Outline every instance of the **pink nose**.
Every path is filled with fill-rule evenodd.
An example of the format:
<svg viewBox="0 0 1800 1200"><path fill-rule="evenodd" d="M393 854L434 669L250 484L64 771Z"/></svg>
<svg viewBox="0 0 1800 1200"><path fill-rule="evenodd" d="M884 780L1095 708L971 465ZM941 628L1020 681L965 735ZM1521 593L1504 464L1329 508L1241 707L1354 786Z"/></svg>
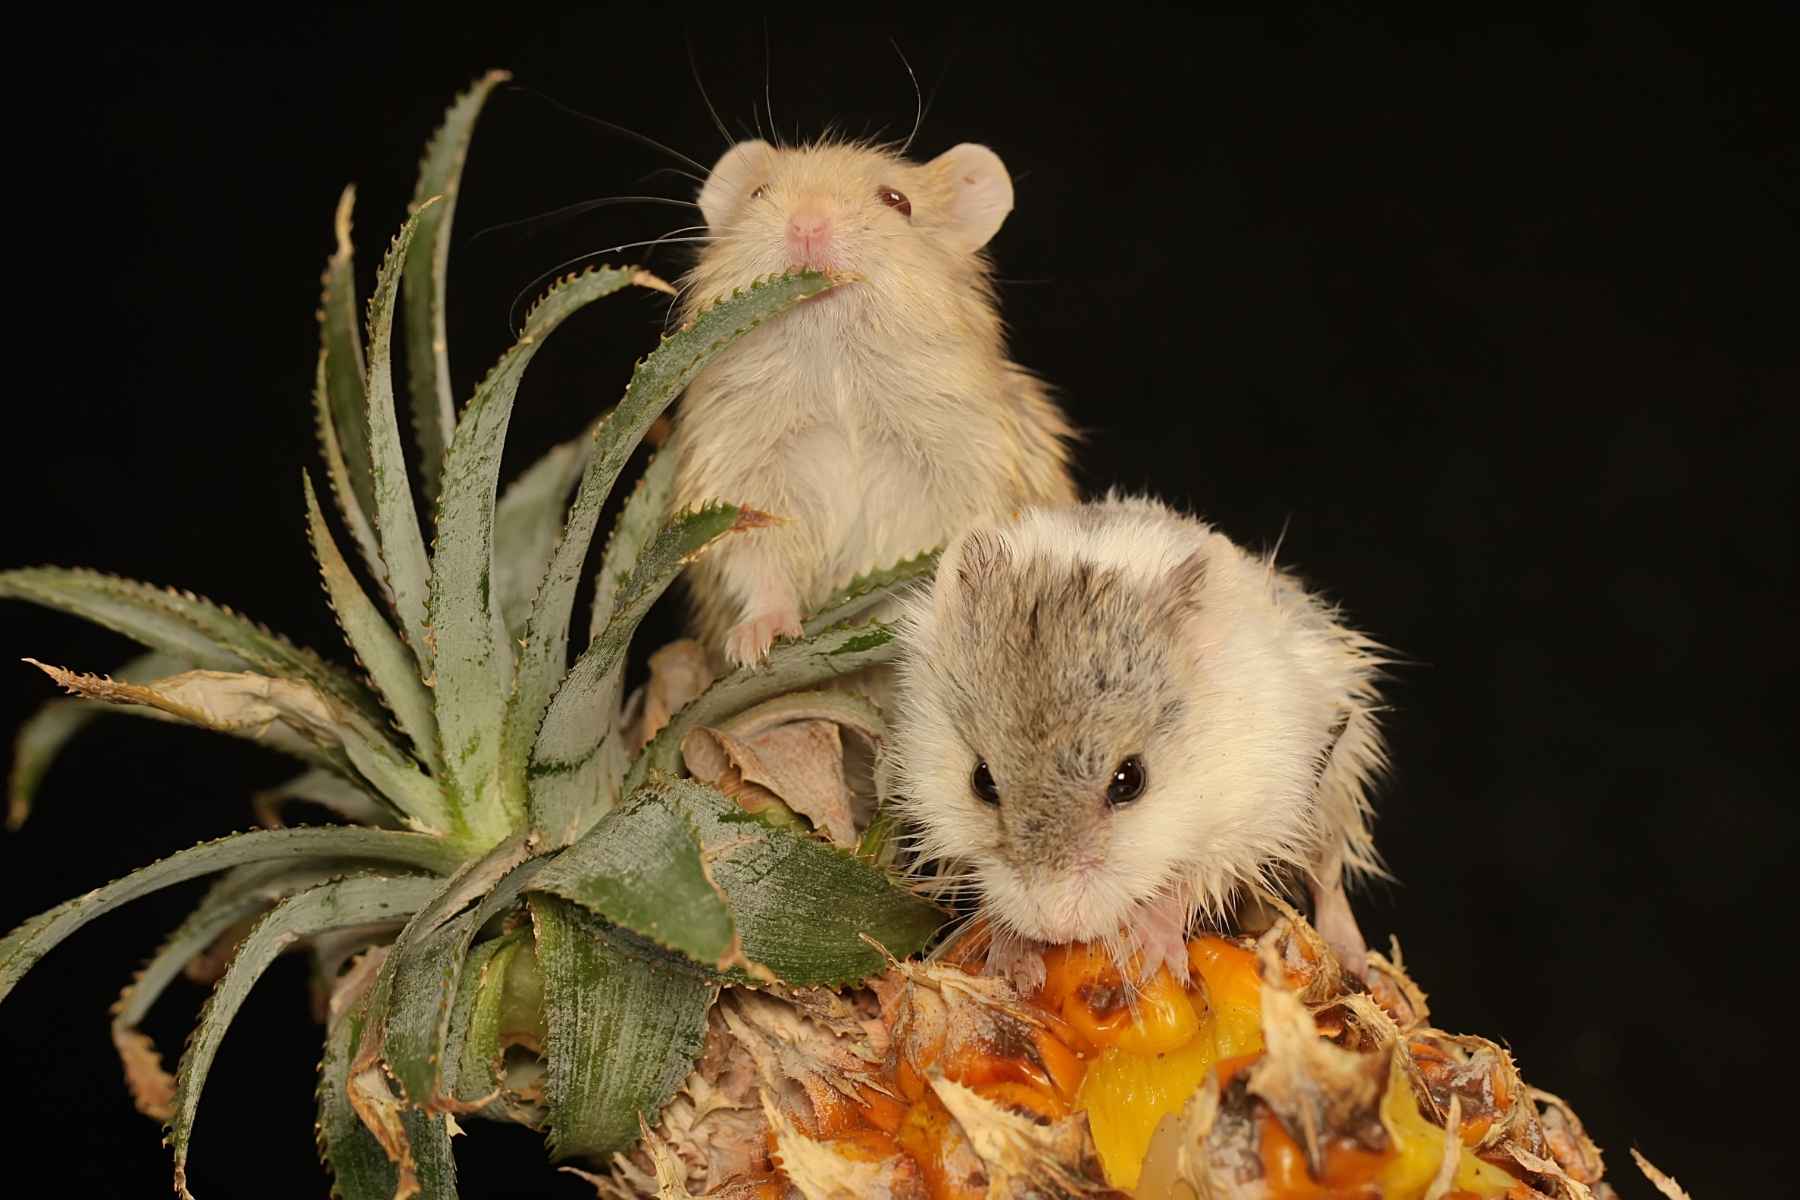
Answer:
<svg viewBox="0 0 1800 1200"><path fill-rule="evenodd" d="M830 248L832 229L830 218L826 215L813 213L798 213L789 218L786 235L790 252L801 261L808 264L817 264Z"/></svg>

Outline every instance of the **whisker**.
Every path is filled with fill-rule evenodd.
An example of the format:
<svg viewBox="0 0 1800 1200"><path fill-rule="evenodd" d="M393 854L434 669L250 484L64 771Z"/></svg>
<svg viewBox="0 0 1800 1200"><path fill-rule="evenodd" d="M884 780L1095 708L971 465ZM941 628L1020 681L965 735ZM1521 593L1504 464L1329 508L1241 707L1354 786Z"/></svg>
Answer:
<svg viewBox="0 0 1800 1200"><path fill-rule="evenodd" d="M692 230L706 228L702 226L690 226L656 238L625 243L571 257L537 276L516 295L508 310L508 329L515 338L522 329L518 320L518 306L528 296L532 295L547 281L557 277L568 268L604 255L634 248L672 243L706 242L717 240L709 236L678 237L674 235Z"/></svg>
<svg viewBox="0 0 1800 1200"><path fill-rule="evenodd" d="M665 144L639 132L573 108L536 89L521 85L510 85L513 89L526 92L553 106L566 114L635 140L649 147L665 153L704 174L708 171L705 165Z"/></svg>
<svg viewBox="0 0 1800 1200"><path fill-rule="evenodd" d="M764 106L768 115L770 130L770 139L779 149L782 145L778 125L773 114L771 90L772 55L768 19L765 13L764 25L765 60L764 85Z"/></svg>
<svg viewBox="0 0 1800 1200"><path fill-rule="evenodd" d="M690 180L704 187L708 177L673 167L663 167L650 171L636 181L642 183L664 174L674 174Z"/></svg>
<svg viewBox="0 0 1800 1200"><path fill-rule="evenodd" d="M686 41L691 74L716 127L724 139L727 149L733 144L733 139L710 99L701 78L693 45L691 39L684 34L684 40Z"/></svg>
<svg viewBox="0 0 1800 1200"><path fill-rule="evenodd" d="M898 152L903 158L919 132L924 113L924 102L917 76L896 40L890 38L890 44L900 58L908 74L915 92L915 123Z"/></svg>
<svg viewBox="0 0 1800 1200"><path fill-rule="evenodd" d="M653 195L623 195L598 198L573 203L536 215L490 225L473 234L468 240L470 244L488 234L536 223L570 219L600 208L629 203L649 203L697 209L699 207L695 202Z"/></svg>

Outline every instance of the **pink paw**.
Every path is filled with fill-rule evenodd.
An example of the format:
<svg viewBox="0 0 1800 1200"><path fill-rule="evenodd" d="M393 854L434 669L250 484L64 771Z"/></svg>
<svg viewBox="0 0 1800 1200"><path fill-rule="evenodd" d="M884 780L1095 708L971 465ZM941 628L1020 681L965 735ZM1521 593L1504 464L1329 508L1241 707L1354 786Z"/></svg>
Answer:
<svg viewBox="0 0 1800 1200"><path fill-rule="evenodd" d="M1188 913L1186 904L1176 897L1165 897L1134 913L1128 929L1139 955L1139 976L1141 981L1148 981L1160 967L1167 967L1177 981L1185 984L1190 974L1186 940Z"/></svg>
<svg viewBox="0 0 1800 1200"><path fill-rule="evenodd" d="M1315 928L1332 950L1345 970L1354 977L1366 983L1368 978L1368 966L1366 945L1340 880L1333 887L1321 888L1315 884L1313 889L1314 907L1313 921Z"/></svg>
<svg viewBox="0 0 1800 1200"><path fill-rule="evenodd" d="M790 610L784 612L762 613L739 623L727 633L725 641L725 655L736 666L749 666L761 662L776 639L799 637L803 631L797 612Z"/></svg>
<svg viewBox="0 0 1800 1200"><path fill-rule="evenodd" d="M989 951L985 969L987 974L1007 979L1022 996L1030 996L1039 990L1046 980L1047 970L1043 958L1045 944L1011 935L997 935Z"/></svg>

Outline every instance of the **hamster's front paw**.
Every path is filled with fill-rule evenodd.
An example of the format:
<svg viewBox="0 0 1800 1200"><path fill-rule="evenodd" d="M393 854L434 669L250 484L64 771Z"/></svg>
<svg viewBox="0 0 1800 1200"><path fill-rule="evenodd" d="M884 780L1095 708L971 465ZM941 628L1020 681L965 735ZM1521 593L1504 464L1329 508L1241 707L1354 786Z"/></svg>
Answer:
<svg viewBox="0 0 1800 1200"><path fill-rule="evenodd" d="M754 615L736 625L727 633L725 641L725 654L733 664L740 667L753 665L763 660L777 638L796 638L802 636L803 630L798 612L790 609L785 611L765 612Z"/></svg>
<svg viewBox="0 0 1800 1200"><path fill-rule="evenodd" d="M1048 975L1043 957L1046 946L1042 943L1015 936L996 937L987 956L985 974L1006 978L1022 996L1030 996L1042 987Z"/></svg>
<svg viewBox="0 0 1800 1200"><path fill-rule="evenodd" d="M1140 980L1146 982L1155 975L1159 968L1166 967L1178 982L1185 984L1190 976L1186 937L1188 918L1188 907L1184 901L1172 896L1164 896L1135 913L1128 928L1138 954L1137 965Z"/></svg>

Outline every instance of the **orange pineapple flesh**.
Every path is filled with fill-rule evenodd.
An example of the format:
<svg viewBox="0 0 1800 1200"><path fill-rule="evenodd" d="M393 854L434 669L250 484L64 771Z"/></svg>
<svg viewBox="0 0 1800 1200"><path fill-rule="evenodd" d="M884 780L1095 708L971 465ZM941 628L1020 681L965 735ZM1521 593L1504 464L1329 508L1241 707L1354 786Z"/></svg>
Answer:
<svg viewBox="0 0 1800 1200"><path fill-rule="evenodd" d="M1348 984L1305 923L1294 918L1261 942L1206 935L1190 941L1185 984L1163 969L1130 994L1104 951L1078 943L1046 951L1044 983L1028 997L966 971L980 966L975 953L952 954L943 964L897 966L881 996L887 1055L869 1076L787 1112L795 1133L834 1153L844 1169L875 1173L892 1195L944 1200L1033 1193L993 1168L991 1146L953 1114L943 1084L960 1085L1019 1128L1040 1130L1063 1160L1044 1169L1072 1190L1131 1195L1159 1137L1166 1139L1205 1087L1248 1118L1253 1154L1236 1168L1251 1171L1267 1200L1442 1196L1460 1200L1556 1196L1558 1167L1527 1094L1504 1054L1479 1039L1455 1039L1424 1026L1423 995L1382 959L1367 988ZM1387 1075L1359 1119L1340 1129L1325 1121L1308 1152L1306 1131L1256 1089L1272 1054L1265 1042L1265 974L1278 966L1282 993L1307 999L1305 1028L1350 1063L1361 1054ZM772 1132L757 1186L784 1184L782 1147ZM1390 1058L1370 1058L1372 1021L1389 1031ZM1571 1124L1588 1151L1572 1113L1541 1114L1552 1131ZM1545 1169L1533 1172L1511 1155L1515 1146ZM1460 1117L1453 1138L1444 1129L1453 1099ZM1160 1175L1144 1196L1167 1194Z"/></svg>

